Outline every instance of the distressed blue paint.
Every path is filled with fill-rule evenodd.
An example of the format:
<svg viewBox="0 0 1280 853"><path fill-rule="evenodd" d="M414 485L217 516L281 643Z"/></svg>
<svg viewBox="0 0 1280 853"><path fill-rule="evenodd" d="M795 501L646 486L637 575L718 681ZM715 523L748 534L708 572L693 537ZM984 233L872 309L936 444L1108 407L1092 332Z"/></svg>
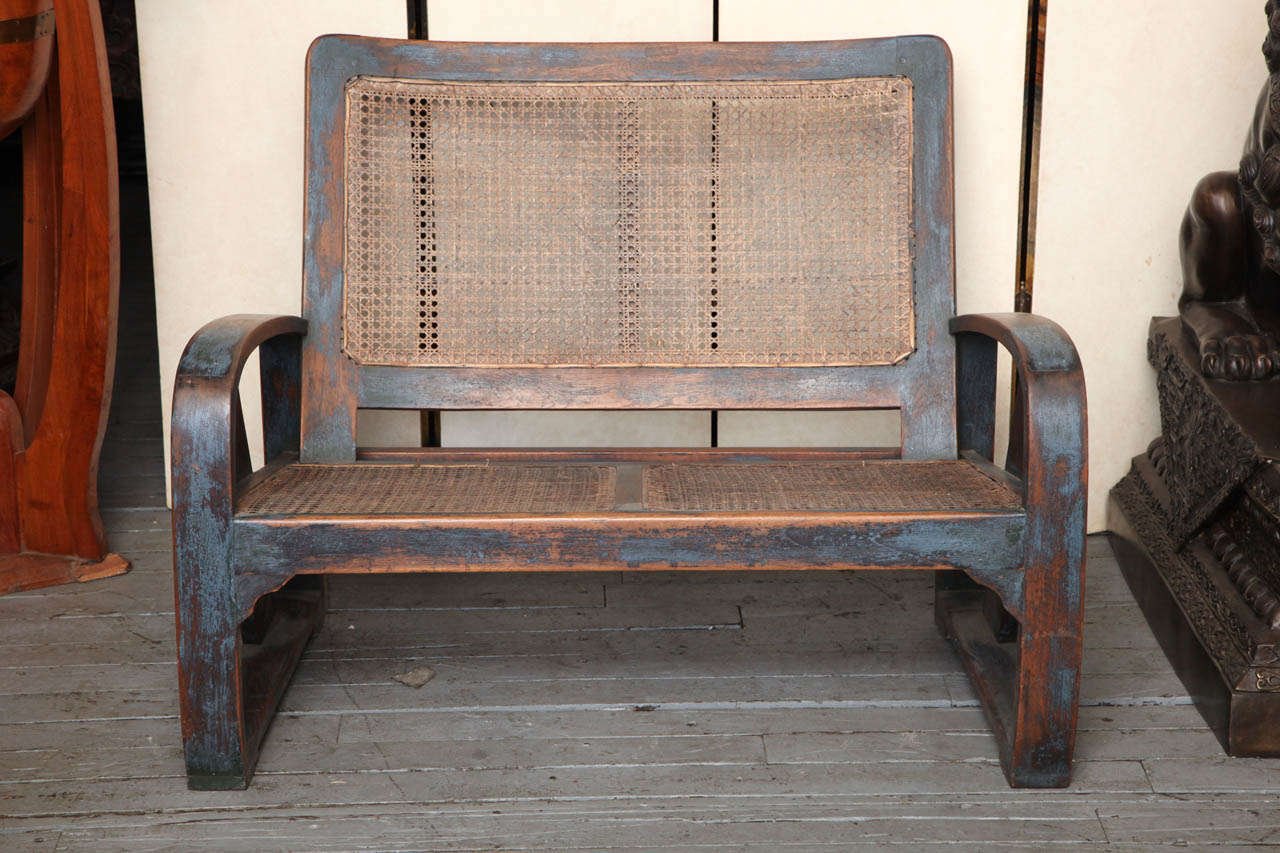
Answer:
<svg viewBox="0 0 1280 853"><path fill-rule="evenodd" d="M953 333L974 332L989 335L998 340L1017 357L1024 372L1031 373L1066 372L1082 369L1078 354L1065 330L1052 321L1034 314L1009 312L959 316L951 320L950 327Z"/></svg>
<svg viewBox="0 0 1280 853"><path fill-rule="evenodd" d="M1003 724L997 686L980 684L979 694L998 734L1002 767L1014 786L1059 787L1069 782L1079 684L1081 638L1087 456L1086 402L1083 375L1076 351L1065 333L1053 323L1026 313L959 316L950 323L968 365L962 365L961 381L979 376L986 387L994 370L994 345L979 344L980 335L1003 344L1010 351L1022 382L1024 424L1012 424L1011 429L1024 430L1027 525L1024 536L1024 611L1021 621L1016 687L1017 705ZM978 394L961 391L963 444L986 444L988 425ZM979 682L984 679L964 642L959 642L967 667ZM942 622L951 624L944 597L940 599Z"/></svg>
<svg viewBox="0 0 1280 853"><path fill-rule="evenodd" d="M958 445L960 450L973 450L987 460L994 460L995 401L997 370L996 342L979 334L961 333L956 336L957 350L957 425Z"/></svg>
<svg viewBox="0 0 1280 853"><path fill-rule="evenodd" d="M654 409L741 408L898 408L902 400L894 378L897 367L839 368L533 368L504 369L472 368L397 368L372 366L360 368L359 405L374 408L437 408L441 409L538 408L579 409L620 408Z"/></svg>
<svg viewBox="0 0 1280 853"><path fill-rule="evenodd" d="M235 465L236 389L245 361L257 345L284 336L294 343L271 346L265 365L270 378L297 369L284 363L306 326L302 318L237 315L208 324L193 337L180 363L173 401L172 431L174 563L180 669L185 678L181 695L184 721L184 749L190 786L207 789L243 787L252 771L253 744L245 742L240 688L238 626L243 614L236 601L236 585L229 561Z"/></svg>
<svg viewBox="0 0 1280 853"><path fill-rule="evenodd" d="M268 451L274 455L300 444L303 461L354 460L354 406L457 408L902 408L904 458L955 458L961 445L990 455L995 349L977 338L989 334L1011 350L1028 379L1030 429L1026 513L853 521L742 521L666 518L598 524L568 520L521 526L499 523L443 524L401 519L297 521L233 518L234 448L232 392L251 340L223 325L192 345L175 402L175 484L178 589L190 593L180 611L183 662L198 661L207 680L185 694L204 723L186 742L189 773L235 784L252 771L253 749L225 712L234 697L235 627L260 597L302 571L383 569L644 567L952 566L995 591L1023 624L1022 649L1039 649L1041 614L1079 613L1083 548L1085 454L1082 389L1074 390L1080 364L1061 331L1024 315L961 318L952 323L969 358L957 383L956 343L947 326L954 312L951 63L946 45L934 37L772 45L455 45L336 36L319 38L309 54L304 313L313 325L304 342L300 409L291 396L299 378L293 341L270 344L264 354L264 395L287 397L269 410ZM346 81L360 75L456 80L668 80L831 79L901 74L914 85L913 198L915 353L898 366L865 368L535 368L523 370L357 367L341 353L344 197L342 148ZM1013 753L999 709L987 707L1002 742L1002 761L1014 783L1057 784L1071 737L1057 720L1040 741ZM1073 671L1061 666L1043 673L1057 713L1075 706ZM1046 638L1062 661L1078 650L1078 635ZM1020 700L1034 691L1019 682Z"/></svg>
<svg viewBox="0 0 1280 853"><path fill-rule="evenodd" d="M300 445L300 416L301 350L299 337L290 335L273 338L263 342L260 348L260 382L264 432L264 461L269 462L284 452L298 452Z"/></svg>
<svg viewBox="0 0 1280 853"><path fill-rule="evenodd" d="M357 382L360 405L375 407L467 408L634 408L902 407L904 452L909 459L956 458L953 343L945 331L945 320L954 313L953 243L951 226L950 59L944 43L933 37L748 45L596 44L502 45L437 44L326 35L312 47L310 69L306 317L323 327L309 344L309 361L322 360L331 367L327 382ZM354 74L448 80L577 80L834 79L862 76L905 76L912 80L916 142L913 152L913 227L916 237L916 355L889 371L870 368L843 369L827 378L800 373L760 383L758 377L722 375L716 383L722 390L744 385L756 389L739 400L718 400L716 391L704 388L665 389L664 382L681 382L680 373L654 373L638 379L623 396L610 394L589 367L540 378L544 390L521 388L521 378L480 373L469 383L458 373L379 367L357 368L358 379L350 379L352 368L340 351L341 241L331 237L341 229L341 164L330 159L340 148L344 85ZM304 389L303 459L307 461L346 461L354 455L354 415L338 407L306 402L319 395Z"/></svg>
<svg viewBox="0 0 1280 853"><path fill-rule="evenodd" d="M506 526L434 525L429 522L387 519L377 526L333 519L282 525L260 517L236 519L232 561L238 571L276 577L283 572L315 571L336 565L358 572L368 558L387 556L399 559L409 568L435 564L481 570L488 566L523 566L533 570L605 565L684 568L715 566L767 567L780 564L818 566L952 566L994 577L993 573L1016 570L1021 564L1024 521L1020 514L941 519L924 518L854 525L782 524L772 529L753 531L734 524L694 524L682 530L679 517L651 523L638 530L631 526L575 528L573 521L550 524L536 531L514 532Z"/></svg>

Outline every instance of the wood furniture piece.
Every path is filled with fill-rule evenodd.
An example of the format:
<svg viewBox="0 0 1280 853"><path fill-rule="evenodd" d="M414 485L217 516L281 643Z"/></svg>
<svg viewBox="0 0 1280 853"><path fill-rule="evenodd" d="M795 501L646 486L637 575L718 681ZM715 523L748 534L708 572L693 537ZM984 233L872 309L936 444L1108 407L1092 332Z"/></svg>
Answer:
<svg viewBox="0 0 1280 853"><path fill-rule="evenodd" d="M1086 461L1083 378L1075 349L1058 326L1027 314L954 316L950 52L934 37L780 44L452 44L325 36L309 51L304 317L237 315L210 323L194 336L180 362L173 407L174 531L180 689L188 784L199 789L245 787L288 675L324 611L323 575L338 572L914 568L940 571L935 619L954 643L986 709L1012 786L1067 785L1078 698ZM355 446L357 406L429 409L900 408L903 427L899 449L381 450ZM993 464L996 344L1012 352L1021 380L1018 479ZM236 387L247 356L261 351L266 466L251 472Z"/></svg>
<svg viewBox="0 0 1280 853"><path fill-rule="evenodd" d="M24 234L23 291L18 371L14 396L0 394L0 594L75 580L87 580L125 572L129 563L108 552L97 503L97 463L108 414L114 365L119 274L118 205L114 127L101 21L96 0L0 1L0 11L14 15L0 25L0 132L21 124L23 135Z"/></svg>

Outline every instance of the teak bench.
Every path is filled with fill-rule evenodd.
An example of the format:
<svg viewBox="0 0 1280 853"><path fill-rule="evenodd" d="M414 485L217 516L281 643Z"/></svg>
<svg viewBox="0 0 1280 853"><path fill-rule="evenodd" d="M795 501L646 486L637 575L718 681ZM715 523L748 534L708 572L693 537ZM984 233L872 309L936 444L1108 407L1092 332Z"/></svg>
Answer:
<svg viewBox="0 0 1280 853"><path fill-rule="evenodd" d="M780 44L451 44L324 36L309 51L303 317L235 316L212 322L195 335L181 360L173 407L174 538L182 725L189 785L203 790L246 786L274 709L308 638L323 617L325 573L691 569L939 569L935 619L954 643L990 719L1010 785L1057 786L1068 784L1078 696L1086 463L1083 379L1075 349L1057 325L1027 314L954 316L950 56L936 37ZM369 450L356 447L356 409L900 409L901 447L886 449ZM1018 378L1008 471L993 465L996 343L1012 352ZM252 472L236 387L246 358L260 351L266 466Z"/></svg>

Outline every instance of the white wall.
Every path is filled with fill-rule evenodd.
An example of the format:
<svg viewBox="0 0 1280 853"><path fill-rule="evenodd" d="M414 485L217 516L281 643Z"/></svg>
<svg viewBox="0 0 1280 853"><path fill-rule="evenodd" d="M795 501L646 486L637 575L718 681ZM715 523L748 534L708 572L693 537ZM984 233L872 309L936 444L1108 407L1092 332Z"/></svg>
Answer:
<svg viewBox="0 0 1280 853"><path fill-rule="evenodd" d="M1051 3L1048 18L1034 309L1064 325L1080 350L1087 378L1090 416L1090 529L1104 529L1106 494L1160 429L1153 374L1145 359L1146 331L1150 316L1175 314L1181 280L1177 238L1181 217L1197 179L1210 171L1235 169L1255 101L1267 73L1259 49L1267 30L1261 0L1131 0L1120 4L1101 0Z"/></svg>
<svg viewBox="0 0 1280 853"><path fill-rule="evenodd" d="M708 0L427 0L429 36L433 40L476 41L671 41L710 40L712 35L712 3Z"/></svg>
<svg viewBox="0 0 1280 853"><path fill-rule="evenodd" d="M177 362L188 339L202 324L226 314L241 312L296 314L300 312L303 194L304 59L311 40L320 33L337 32L404 37L407 21L404 0L223 0L199 3L168 0L136 0L145 120L166 461L168 456L169 411ZM247 368L242 393L248 423L260 422L256 361ZM254 459L261 459L261 430L249 426Z"/></svg>

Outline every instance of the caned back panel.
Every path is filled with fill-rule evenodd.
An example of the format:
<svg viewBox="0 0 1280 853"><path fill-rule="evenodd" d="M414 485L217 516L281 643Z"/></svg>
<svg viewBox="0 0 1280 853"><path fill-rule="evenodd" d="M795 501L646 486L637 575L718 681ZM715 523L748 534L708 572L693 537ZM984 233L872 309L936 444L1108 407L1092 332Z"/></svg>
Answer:
<svg viewBox="0 0 1280 853"><path fill-rule="evenodd" d="M343 315L343 350L360 364L402 366L778 366L894 364L913 350L911 251L911 82L900 76L843 80L691 83L455 83L360 76L346 90L346 251Z"/></svg>
<svg viewBox="0 0 1280 853"><path fill-rule="evenodd" d="M325 36L313 43L308 62L307 193L304 257L304 313L311 327L303 345L302 454L310 462L338 462L354 458L356 407L472 409L499 408L901 408L907 458L955 458L954 345L945 325L954 312L950 60L944 43L930 36L838 42L727 44L468 44Z"/></svg>

